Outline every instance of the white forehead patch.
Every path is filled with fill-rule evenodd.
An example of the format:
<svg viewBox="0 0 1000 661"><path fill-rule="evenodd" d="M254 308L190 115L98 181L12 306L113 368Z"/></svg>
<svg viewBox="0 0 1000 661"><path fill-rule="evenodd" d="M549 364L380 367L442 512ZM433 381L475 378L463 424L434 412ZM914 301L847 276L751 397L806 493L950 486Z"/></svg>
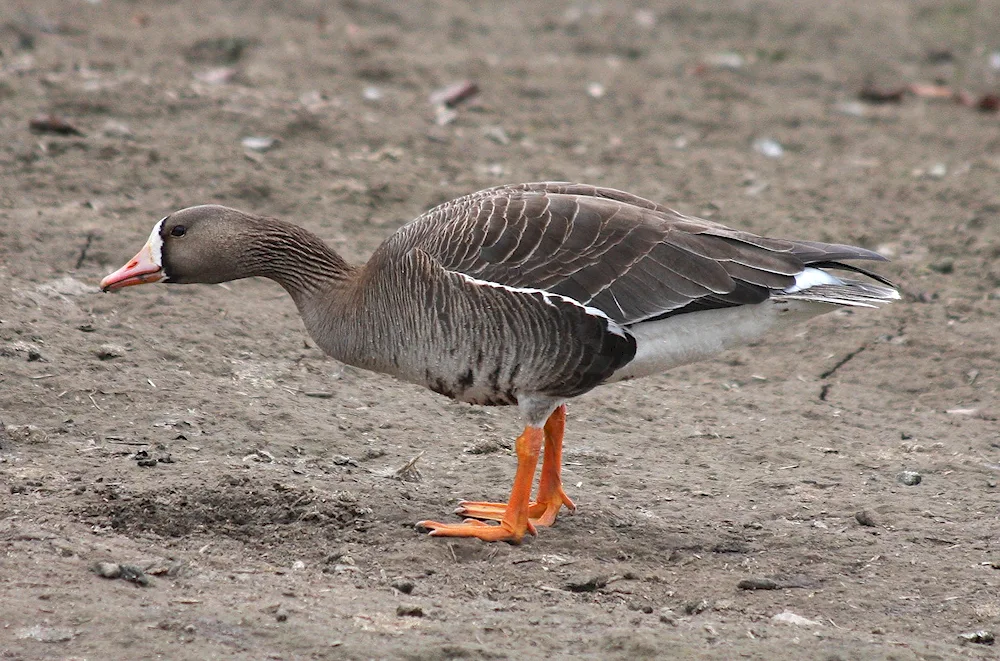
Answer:
<svg viewBox="0 0 1000 661"><path fill-rule="evenodd" d="M166 217L158 222L154 227L147 242L151 259L154 264L162 268L162 250L163 242L161 237L161 233Z"/></svg>

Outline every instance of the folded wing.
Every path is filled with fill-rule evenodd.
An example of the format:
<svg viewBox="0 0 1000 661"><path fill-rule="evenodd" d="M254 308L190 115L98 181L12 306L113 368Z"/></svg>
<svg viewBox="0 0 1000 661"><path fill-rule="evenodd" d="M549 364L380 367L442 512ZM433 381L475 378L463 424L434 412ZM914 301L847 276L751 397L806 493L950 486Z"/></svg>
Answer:
<svg viewBox="0 0 1000 661"><path fill-rule="evenodd" d="M626 325L682 312L764 302L771 295L795 287L795 277L809 267L855 270L885 283L881 277L838 261L855 259L885 261L879 254L862 248L817 242L770 239L735 230L708 220L685 216L659 204L617 190L569 183L537 183L497 187L462 197L432 209L403 228L380 248L385 257L401 256L418 247L447 270L502 285L546 290L599 309L619 324Z"/></svg>

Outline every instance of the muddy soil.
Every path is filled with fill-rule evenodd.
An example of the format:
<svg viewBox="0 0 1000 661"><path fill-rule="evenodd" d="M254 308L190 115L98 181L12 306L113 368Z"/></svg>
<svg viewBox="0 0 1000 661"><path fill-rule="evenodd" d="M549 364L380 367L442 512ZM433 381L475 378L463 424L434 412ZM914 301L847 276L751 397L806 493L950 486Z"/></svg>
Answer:
<svg viewBox="0 0 1000 661"><path fill-rule="evenodd" d="M857 101L860 88L937 81L978 94L997 90L1000 11L996 2L662 2L312 2L4 0L0 7L0 475L0 655L5 659L444 659L448 658L989 659L997 653L987 634L1000 634L1000 374L1000 120L996 114L912 94L882 106ZM659 377L599 389L571 403L564 474L579 510L520 546L431 539L413 528L418 519L448 517L460 498L503 500L511 483L519 421L511 409L475 408L329 360L309 341L290 299L268 280L188 287L148 286L102 296L95 283L134 254L156 220L180 206L221 203L298 222L358 262L399 225L437 203L493 184L537 180L575 180L621 188L757 233L865 245L893 258L878 270L899 283L904 299L883 310L832 313L780 336ZM481 91L452 109L435 109L428 95L465 79ZM31 119L51 113L77 130L36 124Z"/></svg>

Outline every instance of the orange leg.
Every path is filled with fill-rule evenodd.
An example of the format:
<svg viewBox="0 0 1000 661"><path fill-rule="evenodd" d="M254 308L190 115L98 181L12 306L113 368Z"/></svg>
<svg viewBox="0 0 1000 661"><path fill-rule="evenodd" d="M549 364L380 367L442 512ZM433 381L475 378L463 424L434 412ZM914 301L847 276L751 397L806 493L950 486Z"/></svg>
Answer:
<svg viewBox="0 0 1000 661"><path fill-rule="evenodd" d="M571 512L575 510L576 506L563 490L561 479L562 449L566 418L566 405L561 405L551 414L544 427L545 437L544 457L534 511L530 515L535 518L534 524L542 526L551 526L555 521L556 515L564 504Z"/></svg>
<svg viewBox="0 0 1000 661"><path fill-rule="evenodd" d="M499 525L491 525L475 519L469 519L459 524L448 524L431 521L421 521L416 525L429 529L431 536L466 537L474 537L487 541L507 541L519 544L525 533L536 534L535 528L529 519L529 506L531 487L544 435L542 428L527 426L516 442L516 450L518 457L518 465L509 501L499 519Z"/></svg>
<svg viewBox="0 0 1000 661"><path fill-rule="evenodd" d="M539 526L551 526L555 521L557 513L564 504L570 511L575 510L575 505L565 493L561 483L561 466L562 446L566 416L566 406L561 404L550 416L544 426L544 456L536 501L529 504L529 513L530 523ZM507 507L507 503L476 502L462 501L456 513L462 515L491 520L502 520Z"/></svg>

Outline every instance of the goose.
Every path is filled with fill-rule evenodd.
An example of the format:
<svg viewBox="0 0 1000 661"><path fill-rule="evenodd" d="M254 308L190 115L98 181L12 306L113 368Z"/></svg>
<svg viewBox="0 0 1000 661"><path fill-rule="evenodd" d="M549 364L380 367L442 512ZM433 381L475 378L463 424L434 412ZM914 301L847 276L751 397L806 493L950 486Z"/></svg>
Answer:
<svg viewBox="0 0 1000 661"><path fill-rule="evenodd" d="M216 205L196 206L177 211L157 222L144 246L130 262L100 281L104 292L147 283L218 283L257 276L274 280L290 294L312 339L327 354L344 363L424 386L442 395L475 405L517 406L525 427L516 442L517 467L508 503L461 501L455 513L467 517L461 523L419 522L432 535L518 543L541 527L553 525L561 509L576 510L561 482L561 461L567 401L600 385L653 375L763 337L785 326L842 307L875 308L900 296L888 279L842 260L887 261L882 255L864 248L811 241L767 238L681 213L624 191L576 183L542 182L498 186L460 197L423 213L387 238L364 265L351 265L313 234L293 224ZM543 463L534 500L530 495L540 455ZM865 279L833 274L833 270L859 274Z"/></svg>

